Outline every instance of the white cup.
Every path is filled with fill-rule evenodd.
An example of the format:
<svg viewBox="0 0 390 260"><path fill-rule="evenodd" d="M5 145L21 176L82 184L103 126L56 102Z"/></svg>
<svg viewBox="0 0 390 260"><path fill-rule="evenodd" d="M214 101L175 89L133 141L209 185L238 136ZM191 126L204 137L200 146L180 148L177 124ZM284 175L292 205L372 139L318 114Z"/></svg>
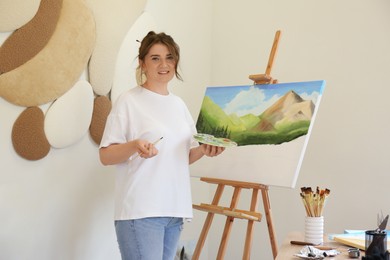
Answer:
<svg viewBox="0 0 390 260"><path fill-rule="evenodd" d="M305 242L312 243L316 245L318 244L322 244L323 243L324 231L324 220L323 216L319 217L307 217L306 215L305 220Z"/></svg>

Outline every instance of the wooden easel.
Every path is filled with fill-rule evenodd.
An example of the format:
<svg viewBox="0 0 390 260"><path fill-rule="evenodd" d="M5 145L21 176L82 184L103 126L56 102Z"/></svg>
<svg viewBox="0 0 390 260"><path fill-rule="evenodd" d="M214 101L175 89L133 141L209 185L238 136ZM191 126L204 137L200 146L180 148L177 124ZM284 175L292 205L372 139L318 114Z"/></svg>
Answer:
<svg viewBox="0 0 390 260"><path fill-rule="evenodd" d="M236 218L248 220L246 236L243 257L245 260L250 259L250 255L252 243L254 221L261 221L262 214L256 211L258 203L259 191L261 191L267 222L273 255L276 259L277 251L277 247L274 228L273 226L270 206L268 194L268 186L260 184L245 182L208 178L201 178L201 181L218 185L213 199L212 204L207 204L193 205L193 208L208 212L206 219L197 244L193 256L192 260L198 260L206 239L214 214L219 214L224 215L227 217L224 230L218 252L217 259L220 260L224 259L226 248L233 222ZM236 208L242 189L252 189L252 198L249 210L241 210ZM226 185L234 187L234 190L230 207L226 207L218 206L219 201Z"/></svg>
<svg viewBox="0 0 390 260"><path fill-rule="evenodd" d="M254 81L255 84L275 84L279 81L276 80L271 77L271 72L276 54L278 47L281 32L279 29L275 34L273 45L271 51L269 58L268 63L265 74L259 74L249 75L249 78Z"/></svg>
<svg viewBox="0 0 390 260"><path fill-rule="evenodd" d="M250 255L253 235L254 221L260 222L262 215L256 211L258 204L259 191L261 191L268 229L272 249L273 257L276 258L277 254L277 246L275 232L273 224L268 193L268 186L263 184L244 182L202 177L201 181L218 185L212 203L210 204L201 203L199 206L194 204L192 208L208 212L205 222L198 241L193 255L192 260L198 260L199 258L214 216L216 214L224 215L227 217L217 256L217 260L224 259L227 244L233 223L236 218L248 220L243 256L242 260L250 260ZM274 40L265 74L250 75L249 78L253 80L255 84L273 84L278 82L271 77L271 72L278 45L281 32L277 30ZM252 196L249 210L236 209L242 189L252 189ZM218 204L224 190L225 186L230 186L234 188L232 199L229 207L218 206Z"/></svg>

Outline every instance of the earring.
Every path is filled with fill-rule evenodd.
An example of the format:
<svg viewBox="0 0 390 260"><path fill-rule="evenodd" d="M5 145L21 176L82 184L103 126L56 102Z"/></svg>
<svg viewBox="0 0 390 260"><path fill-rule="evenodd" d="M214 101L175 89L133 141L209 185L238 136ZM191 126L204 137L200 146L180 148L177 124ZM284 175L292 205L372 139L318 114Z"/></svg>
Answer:
<svg viewBox="0 0 390 260"><path fill-rule="evenodd" d="M140 85L144 84L144 81L145 83L147 77L146 76L145 70L144 72L141 68L137 68L136 71L136 80L138 85Z"/></svg>

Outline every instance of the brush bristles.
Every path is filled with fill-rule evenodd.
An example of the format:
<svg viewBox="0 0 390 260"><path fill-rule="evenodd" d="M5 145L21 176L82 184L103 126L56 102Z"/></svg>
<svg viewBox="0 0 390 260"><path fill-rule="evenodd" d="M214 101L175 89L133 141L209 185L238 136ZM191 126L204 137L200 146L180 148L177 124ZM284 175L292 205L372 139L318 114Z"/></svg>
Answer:
<svg viewBox="0 0 390 260"><path fill-rule="evenodd" d="M326 200L330 193L329 189L320 190L320 189L317 185L316 190L314 194L311 188L312 187L301 187L301 191L300 195L306 211L307 216L310 217L318 217L322 216Z"/></svg>

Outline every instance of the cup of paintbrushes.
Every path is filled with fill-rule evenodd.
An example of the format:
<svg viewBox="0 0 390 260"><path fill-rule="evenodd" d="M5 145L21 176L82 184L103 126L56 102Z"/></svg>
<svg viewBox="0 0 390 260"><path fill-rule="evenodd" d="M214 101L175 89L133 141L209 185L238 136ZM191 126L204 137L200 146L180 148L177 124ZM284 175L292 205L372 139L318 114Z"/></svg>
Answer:
<svg viewBox="0 0 390 260"><path fill-rule="evenodd" d="M302 201L306 211L305 224L305 242L306 242L318 245L323 243L324 229L324 218L322 214L326 199L331 191L327 189L320 190L318 186L315 192L309 187L301 187L301 194Z"/></svg>

